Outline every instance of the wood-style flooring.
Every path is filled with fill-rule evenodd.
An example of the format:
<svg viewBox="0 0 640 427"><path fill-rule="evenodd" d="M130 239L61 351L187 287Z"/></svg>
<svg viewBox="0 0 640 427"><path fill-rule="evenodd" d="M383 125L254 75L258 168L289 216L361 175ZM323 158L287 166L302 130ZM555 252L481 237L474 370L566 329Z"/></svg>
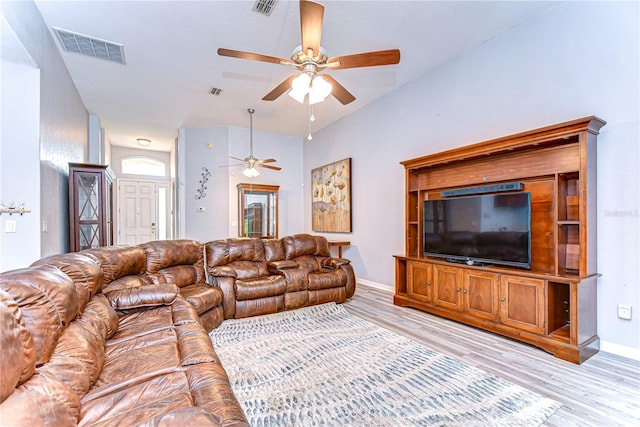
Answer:
<svg viewBox="0 0 640 427"><path fill-rule="evenodd" d="M345 308L353 314L417 341L432 349L448 355L558 401L564 405L544 424L548 426L640 426L640 362L601 351L580 365L560 360L538 348L414 309L395 306L392 301L393 293L359 284L353 298L345 303Z"/></svg>

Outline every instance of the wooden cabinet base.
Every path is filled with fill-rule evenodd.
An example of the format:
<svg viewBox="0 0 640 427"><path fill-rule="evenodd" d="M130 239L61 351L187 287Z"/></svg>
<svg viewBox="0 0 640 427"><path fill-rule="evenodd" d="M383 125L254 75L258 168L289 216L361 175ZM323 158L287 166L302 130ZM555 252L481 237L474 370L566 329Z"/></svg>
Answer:
<svg viewBox="0 0 640 427"><path fill-rule="evenodd" d="M541 348L564 360L580 364L598 351L597 320L597 295L596 188L596 145L598 132L605 122L594 116L571 121L411 159L401 162L405 169L405 254L396 256L396 305L412 307L509 337ZM445 210L440 200L467 194L507 193L529 193L528 263L513 263L513 254L518 252L518 244L508 240L493 241L496 252L487 252L485 242L475 237L487 232L497 233L508 229L512 222L502 219L491 220L478 214L479 208L459 204L459 211ZM448 257L468 261L460 265L446 262ZM476 266L474 259L482 262L494 262L497 266ZM505 207L498 202L496 209Z"/></svg>
<svg viewBox="0 0 640 427"><path fill-rule="evenodd" d="M432 304L417 301L406 295L396 294L394 298L394 305L413 308L446 318L520 341L540 348L560 359L574 363L581 364L599 351L600 340L597 334L579 345L571 344L562 339L557 339L552 336L536 334L525 331L496 322L480 319L475 316L442 308Z"/></svg>

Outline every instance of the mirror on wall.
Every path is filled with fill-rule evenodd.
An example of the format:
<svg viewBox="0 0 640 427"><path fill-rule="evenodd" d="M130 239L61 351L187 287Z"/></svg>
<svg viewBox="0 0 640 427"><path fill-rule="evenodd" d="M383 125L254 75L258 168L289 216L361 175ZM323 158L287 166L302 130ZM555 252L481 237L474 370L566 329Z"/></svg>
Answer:
<svg viewBox="0 0 640 427"><path fill-rule="evenodd" d="M237 185L239 203L238 208L239 222L238 220L239 237L278 238L278 192L279 186L270 185L241 183Z"/></svg>

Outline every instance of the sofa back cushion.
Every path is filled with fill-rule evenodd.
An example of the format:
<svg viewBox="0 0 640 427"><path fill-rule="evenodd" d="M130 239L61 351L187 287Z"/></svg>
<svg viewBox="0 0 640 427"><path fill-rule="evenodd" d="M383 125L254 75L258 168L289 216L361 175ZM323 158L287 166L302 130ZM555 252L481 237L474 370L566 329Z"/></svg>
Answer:
<svg viewBox="0 0 640 427"><path fill-rule="evenodd" d="M284 247L281 239L263 239L263 244L265 253L265 257L267 262L281 261L285 259Z"/></svg>
<svg viewBox="0 0 640 427"><path fill-rule="evenodd" d="M203 243L193 240L167 240L165 241L154 241L146 243L140 245L146 252L147 265L146 269L149 274L161 273L166 277L168 283L173 283L180 287L196 283L206 282L206 277L204 271L204 256Z"/></svg>
<svg viewBox="0 0 640 427"><path fill-rule="evenodd" d="M17 304L22 314L24 324L32 337L35 349L35 355L36 365L41 365L49 360L57 344L58 339L64 330L79 312L79 297L73 282L68 276L55 267L41 266L34 268L15 270L0 274L0 288L7 292Z"/></svg>
<svg viewBox="0 0 640 427"><path fill-rule="evenodd" d="M232 262L239 261L266 262L264 246L261 239L257 238L229 238L231 239L213 241L205 244L205 251L207 266L208 269L218 266L226 265Z"/></svg>
<svg viewBox="0 0 640 427"><path fill-rule="evenodd" d="M307 234L296 234L298 235L287 236L282 238L285 256L287 260L293 259L301 256L308 255L319 257L330 257L330 252L327 239L322 236L314 236Z"/></svg>
<svg viewBox="0 0 640 427"><path fill-rule="evenodd" d="M22 316L17 304L8 293L0 290L0 379L0 402L4 401L13 391L15 387L21 384L35 373L35 351L32 339L22 320Z"/></svg>
<svg viewBox="0 0 640 427"><path fill-rule="evenodd" d="M103 272L104 286L121 277L131 275L138 275L144 273L146 269L146 254L144 248L137 246L130 246L122 247L112 246L110 247L103 247L87 249L80 252L82 254L89 254L94 256L99 260Z"/></svg>
<svg viewBox="0 0 640 427"><path fill-rule="evenodd" d="M94 257L86 254L74 253L65 253L51 256L34 262L31 266L36 266L49 265L57 268L71 278L73 282L79 297L79 312L82 312L92 296L99 292L102 288L103 284L103 274L98 260Z"/></svg>

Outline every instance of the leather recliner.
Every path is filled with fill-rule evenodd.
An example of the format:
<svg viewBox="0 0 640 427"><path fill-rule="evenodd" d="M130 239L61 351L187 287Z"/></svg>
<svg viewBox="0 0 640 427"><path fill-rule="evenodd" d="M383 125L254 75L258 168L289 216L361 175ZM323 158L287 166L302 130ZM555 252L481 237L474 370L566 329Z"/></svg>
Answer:
<svg viewBox="0 0 640 427"><path fill-rule="evenodd" d="M206 268L211 282L223 291L223 306L225 319L246 317L283 311L328 302L341 303L352 297L355 291L355 275L348 259L330 257L328 242L325 237L300 234L279 239L233 238L205 243Z"/></svg>

